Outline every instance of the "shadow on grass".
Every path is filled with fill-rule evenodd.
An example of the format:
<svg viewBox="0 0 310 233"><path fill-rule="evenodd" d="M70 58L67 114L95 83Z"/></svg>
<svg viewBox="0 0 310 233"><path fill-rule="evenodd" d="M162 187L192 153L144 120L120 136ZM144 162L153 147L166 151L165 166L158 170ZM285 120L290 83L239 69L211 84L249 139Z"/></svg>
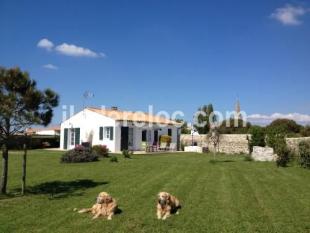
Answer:
<svg viewBox="0 0 310 233"><path fill-rule="evenodd" d="M226 163L237 162L233 160L213 160L213 159L208 162L212 164L221 163Z"/></svg>
<svg viewBox="0 0 310 233"><path fill-rule="evenodd" d="M49 199L66 198L66 197L75 196L79 196L83 195L83 191L89 188L93 188L102 185L108 184L108 182L94 182L93 180L85 179L81 179L83 180L65 181L54 181L42 183L38 185L30 187L27 190L27 194L40 195L44 194L49 195Z"/></svg>

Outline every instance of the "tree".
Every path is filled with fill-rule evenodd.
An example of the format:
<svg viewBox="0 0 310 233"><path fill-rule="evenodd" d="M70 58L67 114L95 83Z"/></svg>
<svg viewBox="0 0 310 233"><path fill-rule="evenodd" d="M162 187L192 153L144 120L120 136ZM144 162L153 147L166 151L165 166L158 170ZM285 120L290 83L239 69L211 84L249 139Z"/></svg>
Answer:
<svg viewBox="0 0 310 233"><path fill-rule="evenodd" d="M252 152L254 146L259 146L264 147L266 145L265 140L266 135L265 134L265 128L264 128L260 126L253 126L249 129L249 133L251 134L251 139L249 140L250 152Z"/></svg>
<svg viewBox="0 0 310 233"><path fill-rule="evenodd" d="M211 120L210 117L211 115L214 111L212 103L207 105L205 105L199 108L198 111L200 111L204 113L203 115L202 113L197 116L197 123L199 123L194 125L194 126L198 132L198 133L202 134L206 134L209 132L211 124L212 123L216 121L216 117L214 114Z"/></svg>
<svg viewBox="0 0 310 233"><path fill-rule="evenodd" d="M251 125L249 122L245 122L245 121L239 118L238 119L230 118L231 119L227 119L222 122L219 128L219 132L222 134L244 134L248 133L249 129L250 129Z"/></svg>
<svg viewBox="0 0 310 233"><path fill-rule="evenodd" d="M38 90L35 81L30 78L28 73L22 71L18 68L14 68L8 69L0 67L0 138L2 145L2 156L3 160L1 181L0 188L0 193L5 195L6 191L8 174L8 160L9 144L15 135L21 135L25 130L28 127L35 124L47 126L50 123L53 116L53 108L58 106L58 95L50 89L47 89L43 91ZM24 157L24 164L26 160L26 154ZM25 168L24 170L23 179L25 176Z"/></svg>
<svg viewBox="0 0 310 233"><path fill-rule="evenodd" d="M191 132L191 131L188 127L188 126L187 122L182 119L176 119L175 121L179 123L182 123L181 128L181 134L190 134Z"/></svg>
<svg viewBox="0 0 310 233"><path fill-rule="evenodd" d="M267 126L267 131L270 130L274 130L278 132L280 132L287 135L288 134L294 134L299 133L302 127L293 120L287 119L277 119L273 121Z"/></svg>
<svg viewBox="0 0 310 233"><path fill-rule="evenodd" d="M215 155L217 150L216 150L219 144L220 140L220 134L218 130L218 128L214 127L212 128L210 128L210 130L207 136L208 140L212 142L214 148L213 155L213 160L215 160Z"/></svg>

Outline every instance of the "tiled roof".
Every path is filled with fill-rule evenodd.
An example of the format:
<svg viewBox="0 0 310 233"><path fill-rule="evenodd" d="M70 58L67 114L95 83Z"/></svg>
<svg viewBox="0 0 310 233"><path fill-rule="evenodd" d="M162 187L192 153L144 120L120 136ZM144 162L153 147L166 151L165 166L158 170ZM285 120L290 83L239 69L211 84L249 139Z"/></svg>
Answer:
<svg viewBox="0 0 310 233"><path fill-rule="evenodd" d="M141 112L122 111L113 109L103 109L91 107L88 107L87 109L113 119L117 121L123 121L140 122L155 123L159 124L176 125L180 125L176 121L170 120L166 118L159 116L152 115L147 113Z"/></svg>

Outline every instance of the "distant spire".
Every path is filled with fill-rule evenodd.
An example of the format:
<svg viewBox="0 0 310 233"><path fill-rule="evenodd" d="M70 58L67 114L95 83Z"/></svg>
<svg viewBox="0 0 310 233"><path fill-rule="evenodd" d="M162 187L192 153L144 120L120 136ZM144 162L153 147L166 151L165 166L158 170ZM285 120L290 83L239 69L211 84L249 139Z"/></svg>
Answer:
<svg viewBox="0 0 310 233"><path fill-rule="evenodd" d="M235 105L235 109L236 113L240 113L241 109L239 100L238 98Z"/></svg>

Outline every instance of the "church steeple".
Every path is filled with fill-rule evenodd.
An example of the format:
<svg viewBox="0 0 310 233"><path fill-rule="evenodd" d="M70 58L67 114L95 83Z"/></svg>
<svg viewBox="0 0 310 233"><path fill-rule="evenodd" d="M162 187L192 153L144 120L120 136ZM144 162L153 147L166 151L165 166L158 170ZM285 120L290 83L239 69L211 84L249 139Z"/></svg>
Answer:
<svg viewBox="0 0 310 233"><path fill-rule="evenodd" d="M237 99L235 106L235 111L238 115L240 113L241 109L239 99Z"/></svg>

